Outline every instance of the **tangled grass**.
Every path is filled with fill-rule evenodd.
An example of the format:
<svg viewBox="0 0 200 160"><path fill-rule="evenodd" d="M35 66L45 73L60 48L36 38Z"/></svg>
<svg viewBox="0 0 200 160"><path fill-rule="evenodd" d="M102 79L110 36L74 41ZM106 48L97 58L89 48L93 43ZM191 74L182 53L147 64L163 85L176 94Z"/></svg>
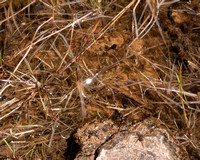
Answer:
<svg viewBox="0 0 200 160"><path fill-rule="evenodd" d="M199 83L200 70L199 59L199 27L198 22L199 14L198 1L184 3L177 0L133 0L128 2L112 0L108 1L87 1L83 0L69 1L52 1L44 0L22 1L17 2L5 0L0 3L1 16L0 27L1 40L0 75L0 138L0 157L7 159L11 158L18 159L64 159L64 153L67 147L67 140L72 132L85 123L95 118L106 119L114 117L120 121L130 119L135 122L142 121L147 117L157 117L180 144L184 144L189 152L193 149L199 150L198 134L199 114ZM199 155L194 151L193 156Z"/></svg>

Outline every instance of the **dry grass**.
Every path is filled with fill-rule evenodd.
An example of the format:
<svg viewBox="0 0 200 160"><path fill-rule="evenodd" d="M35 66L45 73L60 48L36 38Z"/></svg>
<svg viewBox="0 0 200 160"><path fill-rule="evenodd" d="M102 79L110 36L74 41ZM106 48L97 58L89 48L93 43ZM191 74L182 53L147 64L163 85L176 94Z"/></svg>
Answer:
<svg viewBox="0 0 200 160"><path fill-rule="evenodd" d="M0 47L1 52L0 63L0 138L0 158L29 159L64 159L64 154L67 147L67 140L72 132L85 123L95 118L105 119L115 117L116 122L131 120L135 122L142 121L149 116L158 118L179 143L184 144L189 151L194 148L193 156L197 156L195 151L199 150L199 123L200 83L199 79L200 73L200 56L198 39L199 35L199 26L198 22L199 14L199 5L197 1L190 3L182 3L177 0L166 1L162 0L144 0L138 1L134 0L125 3L114 0L107 2L101 2L80 0L74 1L50 1L46 0L32 1L0 1L1 8ZM180 14L184 20L179 19Z"/></svg>

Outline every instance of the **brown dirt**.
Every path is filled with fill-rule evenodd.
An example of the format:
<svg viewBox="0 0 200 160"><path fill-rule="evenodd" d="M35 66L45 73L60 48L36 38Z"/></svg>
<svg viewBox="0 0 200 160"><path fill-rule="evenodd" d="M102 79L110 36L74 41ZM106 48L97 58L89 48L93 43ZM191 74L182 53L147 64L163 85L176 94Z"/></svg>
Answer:
<svg viewBox="0 0 200 160"><path fill-rule="evenodd" d="M111 27L98 39L103 28L130 2L126 1L102 1L100 11L104 16L94 32L92 30L99 19L95 15L89 16L92 20L86 18L86 22L77 23L74 27L70 27L40 42L33 44L30 51L14 73L17 66L27 52L30 45L40 39L57 31L73 22L74 14L80 18L93 9L87 1L70 5L58 6L65 2L60 0L54 11L54 22L50 21L37 30L42 23L52 16L52 9L45 4L51 5L51 1L38 1L29 8L31 13L29 17L28 9L15 16L19 29L17 30L13 19L5 21L0 27L0 48L3 64L0 70L0 79L18 81L7 83L0 81L0 138L0 158L29 159L75 159L81 151L85 151L85 143L91 142L87 139L83 139L86 134L79 131L85 129L93 133L95 129L104 128L100 136L118 134L120 124L127 127L129 123L135 124L140 123L150 118L156 118L165 128L170 135L175 138L174 142L186 149L185 155L189 155L191 159L198 159L200 156L198 152L200 147L199 138L199 103L200 85L199 81L200 73L200 49L199 44L200 28L199 24L200 5L198 0L165 5L159 10L159 21L166 44L165 44L157 27L154 25L145 37L137 40L131 30L132 26L132 7ZM77 86L80 80L87 114L83 121L81 106L80 90ZM0 20L6 19L5 12L12 9L6 1L1 8ZM13 3L13 9L15 13L27 5L28 1L22 1L18 4ZM143 10L146 1L141 1L136 11L139 16ZM185 94L185 98L180 90L180 70L182 85ZM183 102L186 111L186 115L190 122L184 119ZM76 137L82 137L82 142L77 146ZM142 21L152 12L147 9ZM92 77L92 83L86 85L85 80ZM85 50L93 41L97 40L89 49ZM92 143L96 145L97 140L93 138ZM100 123L103 119L106 124ZM105 139L98 143L104 143ZM85 52L80 56L81 51ZM73 151L74 147L78 150Z"/></svg>

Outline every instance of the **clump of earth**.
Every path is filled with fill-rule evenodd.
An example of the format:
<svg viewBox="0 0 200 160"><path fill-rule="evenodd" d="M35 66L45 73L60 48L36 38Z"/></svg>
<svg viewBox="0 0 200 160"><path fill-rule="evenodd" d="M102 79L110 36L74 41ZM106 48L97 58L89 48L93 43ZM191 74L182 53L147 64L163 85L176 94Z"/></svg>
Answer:
<svg viewBox="0 0 200 160"><path fill-rule="evenodd" d="M67 159L86 160L118 160L116 159L123 160L131 159L140 160L158 160L189 159L186 150L184 146L178 145L165 129L161 127L162 125L158 125L158 120L154 119L146 119L144 122L135 124L130 123L120 125L116 125L113 121L109 120L101 120L103 121L95 120L86 124L81 128L77 130L77 132L71 135L74 142L68 143L68 148L66 153ZM76 150L76 152L72 152L72 150ZM71 147L72 144L75 147Z"/></svg>

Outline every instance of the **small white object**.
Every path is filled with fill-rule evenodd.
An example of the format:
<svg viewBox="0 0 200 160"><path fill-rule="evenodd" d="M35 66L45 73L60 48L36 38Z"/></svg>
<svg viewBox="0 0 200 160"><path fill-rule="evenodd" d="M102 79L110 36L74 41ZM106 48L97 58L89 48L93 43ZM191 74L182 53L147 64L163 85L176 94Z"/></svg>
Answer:
<svg viewBox="0 0 200 160"><path fill-rule="evenodd" d="M85 80L85 84L88 85L92 83L92 78L89 78Z"/></svg>

